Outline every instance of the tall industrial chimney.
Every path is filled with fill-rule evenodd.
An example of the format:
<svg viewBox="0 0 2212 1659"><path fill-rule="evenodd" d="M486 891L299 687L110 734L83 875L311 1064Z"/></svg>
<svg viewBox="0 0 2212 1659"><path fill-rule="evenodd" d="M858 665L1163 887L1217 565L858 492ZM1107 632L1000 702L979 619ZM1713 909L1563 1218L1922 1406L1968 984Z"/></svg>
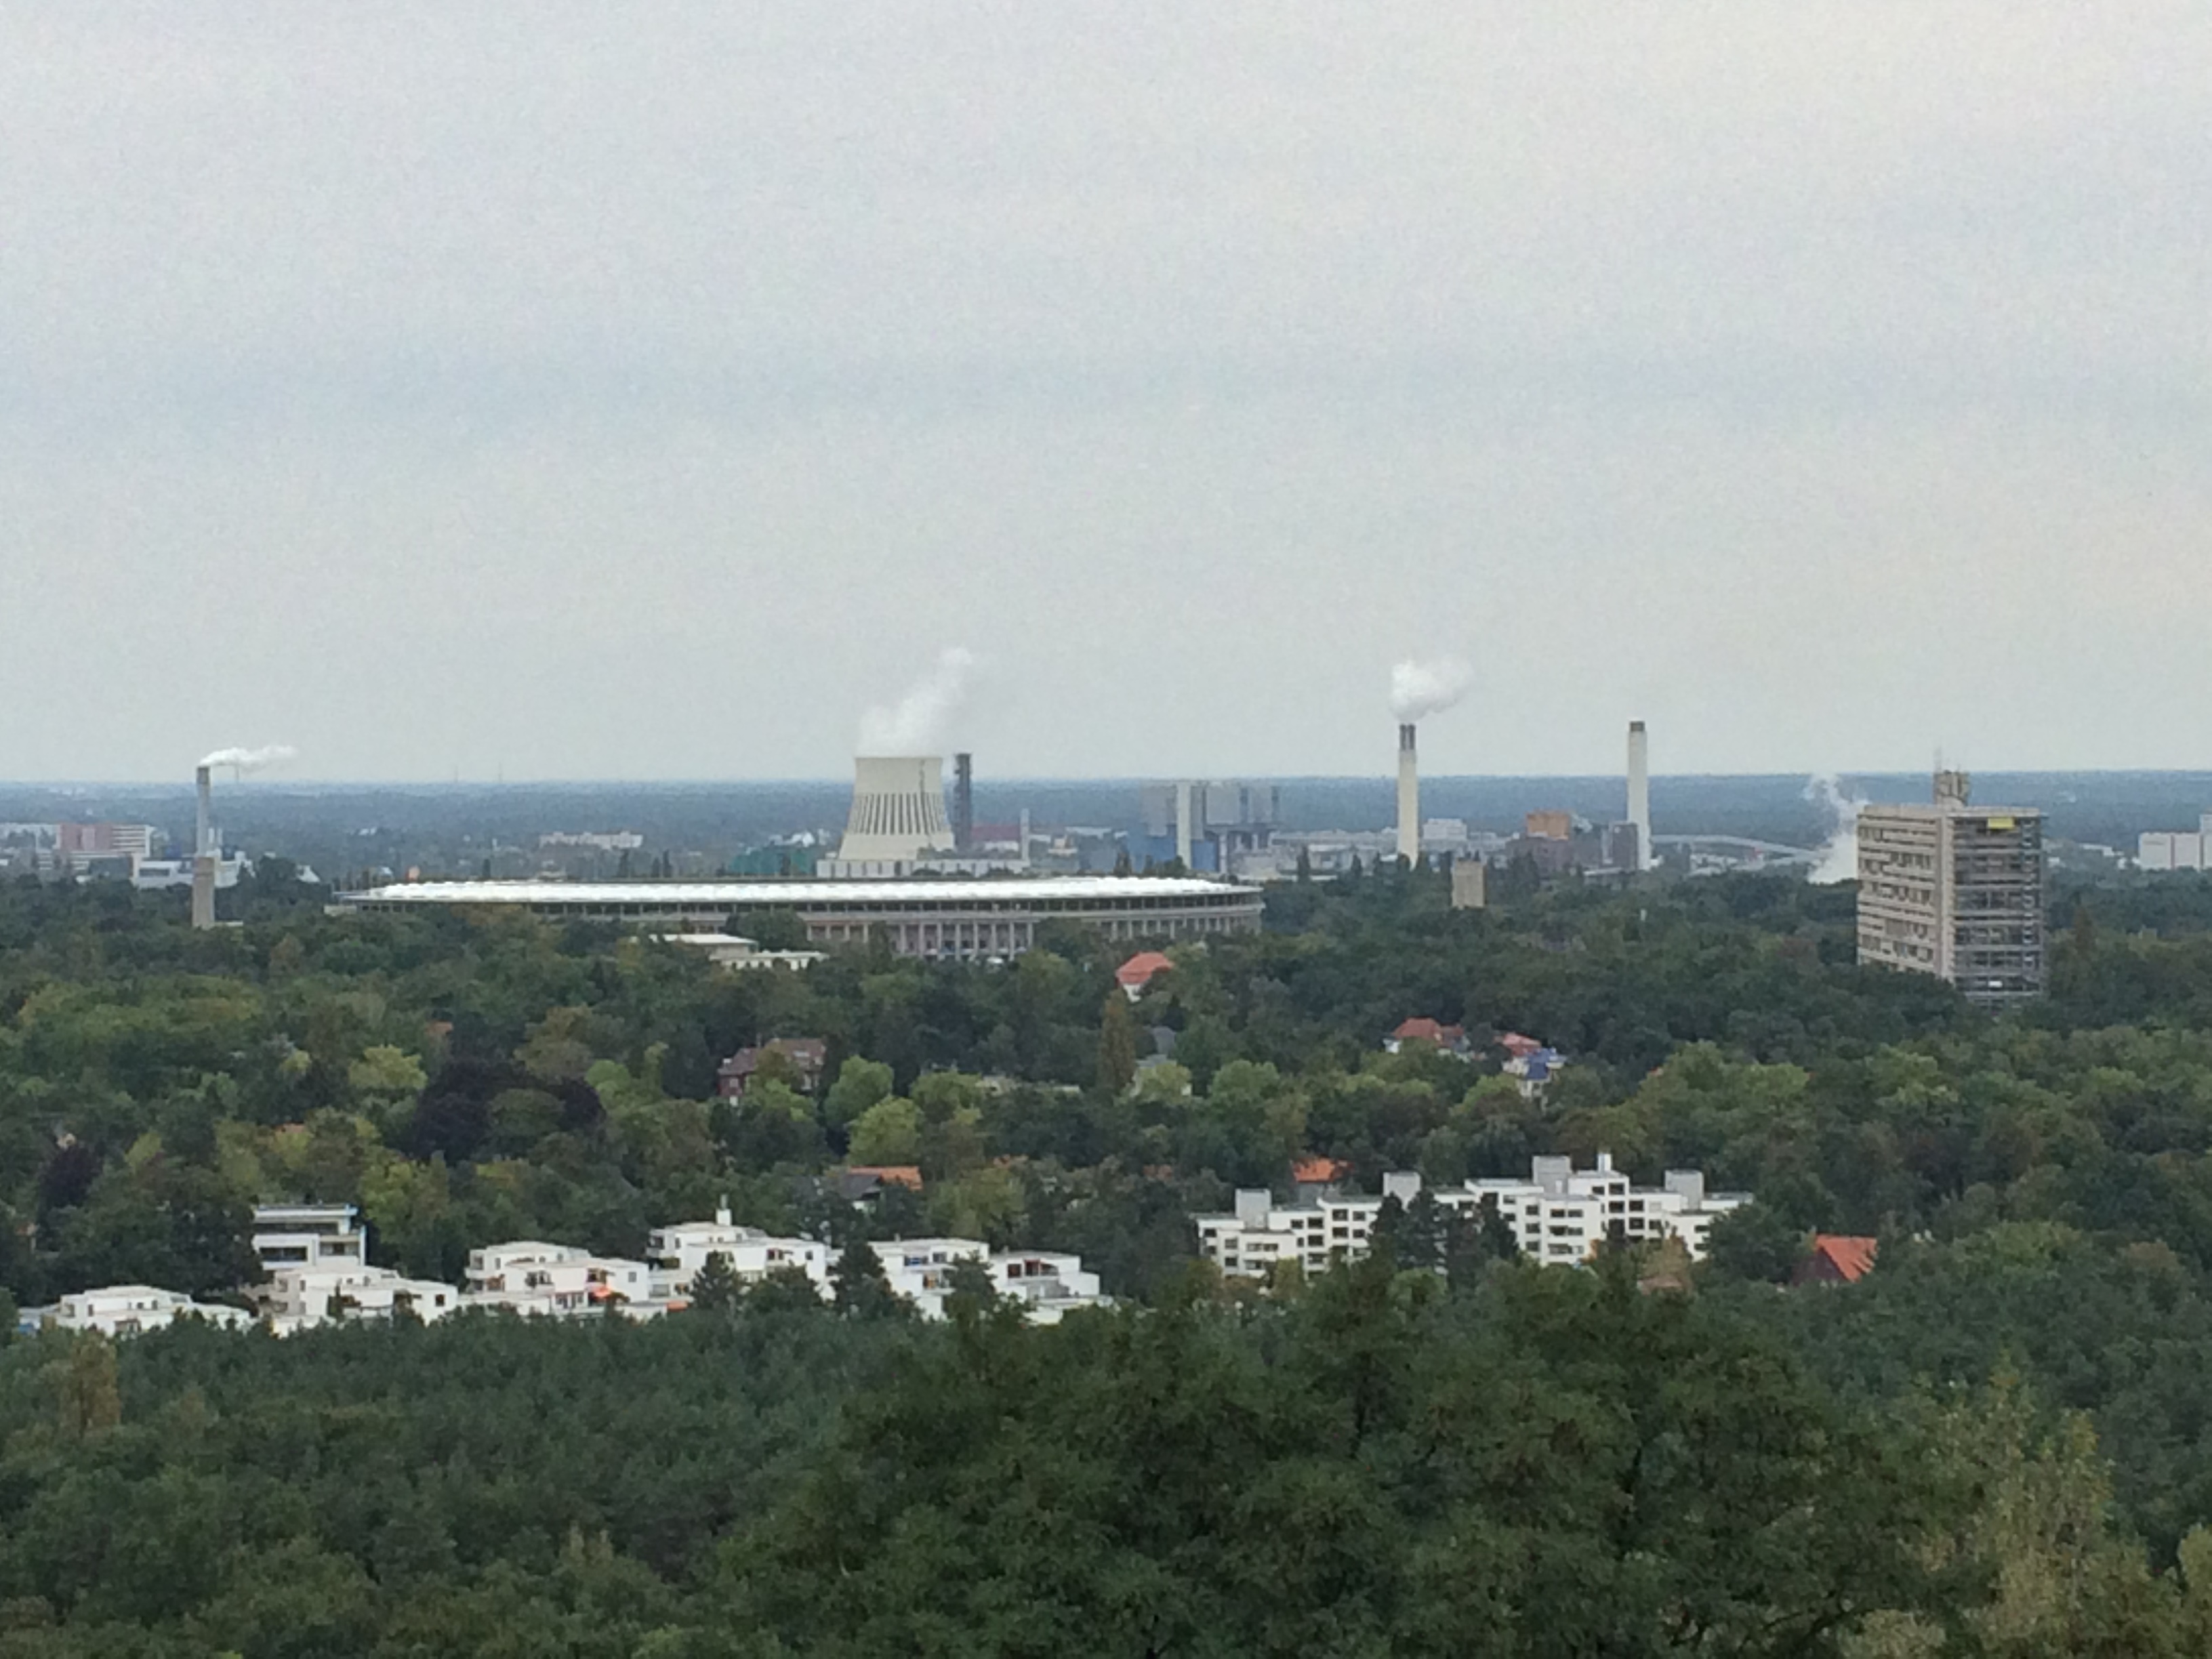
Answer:
<svg viewBox="0 0 2212 1659"><path fill-rule="evenodd" d="M196 769L197 822L191 902L191 924L196 929L210 929L215 926L215 898L217 854L212 822L210 767L203 764Z"/></svg>
<svg viewBox="0 0 2212 1659"><path fill-rule="evenodd" d="M974 819L972 753L961 752L954 756L955 774L951 828L956 854L965 855L971 852L973 846Z"/></svg>
<svg viewBox="0 0 2212 1659"><path fill-rule="evenodd" d="M1645 723L1638 719L1630 722L1627 741L1627 817L1636 829L1638 869L1649 871L1655 864L1649 793L1648 743Z"/></svg>
<svg viewBox="0 0 2212 1659"><path fill-rule="evenodd" d="M1397 800L1397 849L1409 869L1418 867L1420 862L1419 787L1416 742L1416 726L1407 721L1399 726Z"/></svg>
<svg viewBox="0 0 2212 1659"><path fill-rule="evenodd" d="M1193 867L1194 835L1193 785L1187 780L1176 785L1176 856L1187 874Z"/></svg>

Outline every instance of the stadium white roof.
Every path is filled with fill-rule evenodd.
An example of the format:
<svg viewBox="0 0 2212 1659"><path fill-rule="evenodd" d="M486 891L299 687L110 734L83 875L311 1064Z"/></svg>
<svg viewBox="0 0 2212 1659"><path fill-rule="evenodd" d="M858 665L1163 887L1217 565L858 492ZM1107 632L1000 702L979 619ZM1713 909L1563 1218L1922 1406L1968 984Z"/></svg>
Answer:
<svg viewBox="0 0 2212 1659"><path fill-rule="evenodd" d="M1095 876L1012 876L962 880L930 879L599 882L465 880L399 883L340 894L339 902L427 904L646 906L662 908L806 907L810 904L892 903L957 903L963 901L1040 902L1072 900L1110 902L1150 898L1218 899L1259 896L1257 887L1188 877Z"/></svg>

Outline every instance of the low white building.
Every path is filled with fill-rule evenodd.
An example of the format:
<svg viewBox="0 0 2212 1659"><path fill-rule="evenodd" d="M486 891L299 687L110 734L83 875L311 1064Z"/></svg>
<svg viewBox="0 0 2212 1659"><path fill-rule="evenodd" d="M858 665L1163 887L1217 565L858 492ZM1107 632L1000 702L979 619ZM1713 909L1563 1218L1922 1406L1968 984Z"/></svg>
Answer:
<svg viewBox="0 0 2212 1659"><path fill-rule="evenodd" d="M283 1335L337 1320L390 1320L403 1304L423 1322L435 1322L459 1309L462 1293L455 1287L441 1282L410 1279L388 1268L337 1265L280 1268L258 1294L273 1330Z"/></svg>
<svg viewBox="0 0 2212 1659"><path fill-rule="evenodd" d="M1567 1157L1536 1158L1528 1180L1482 1179L1430 1191L1437 1206L1471 1222L1492 1213L1505 1224L1525 1258L1549 1265L1580 1265L1615 1237L1626 1243L1679 1238L1693 1260L1703 1255L1706 1232L1715 1219L1749 1201L1749 1194L1707 1193L1699 1170L1668 1170L1660 1188L1636 1188L1613 1166L1610 1153L1600 1153L1594 1169L1577 1171ZM1239 1190L1235 1212L1194 1217L1201 1255L1230 1276L1262 1278L1279 1262L1294 1261L1310 1274L1339 1259L1357 1260L1367 1255L1374 1222L1388 1196L1409 1206L1424 1190L1418 1173L1395 1172L1384 1176L1384 1194L1370 1198L1326 1194L1309 1203L1278 1206L1266 1189Z"/></svg>
<svg viewBox="0 0 2212 1659"><path fill-rule="evenodd" d="M367 1235L356 1206L349 1204L319 1205L261 1205L255 1208L252 1243L264 1273L271 1276L286 1268L361 1267L367 1261Z"/></svg>
<svg viewBox="0 0 2212 1659"><path fill-rule="evenodd" d="M62 1297L53 1308L41 1311L40 1322L63 1330L94 1332L116 1338L166 1327L180 1317L198 1317L228 1329L253 1324L255 1316L241 1309L198 1303L182 1293L142 1285L121 1285L88 1290Z"/></svg>
<svg viewBox="0 0 2212 1659"><path fill-rule="evenodd" d="M2146 832L2139 836L2136 863L2145 871L2198 871L2212 868L2212 812L2202 815L2197 831Z"/></svg>
<svg viewBox="0 0 2212 1659"><path fill-rule="evenodd" d="M719 931L655 934L655 939L702 951L714 966L737 970L769 970L796 971L809 968L826 959L826 953L819 951L767 949L750 939Z"/></svg>
<svg viewBox="0 0 2212 1659"><path fill-rule="evenodd" d="M1039 1251L992 1252L983 1242L955 1238L884 1240L873 1245L892 1291L909 1299L925 1319L943 1320L946 1297L952 1291L952 1269L962 1261L981 1267L1000 1296L1019 1305L1029 1318L1039 1323L1055 1323L1075 1308L1103 1305L1097 1274L1085 1271L1079 1255Z"/></svg>
<svg viewBox="0 0 2212 1659"><path fill-rule="evenodd" d="M828 1246L811 1239L775 1237L758 1229L732 1224L727 1206L719 1208L714 1221L678 1224L653 1231L648 1242L655 1299L688 1296L695 1279L712 1256L723 1256L740 1281L750 1285L779 1268L799 1268L822 1291L830 1284Z"/></svg>
<svg viewBox="0 0 2212 1659"><path fill-rule="evenodd" d="M1084 1270L1079 1255L1040 1251L1011 1251L993 1254L986 1265L999 1295L1021 1306L1029 1320L1039 1324L1054 1324L1076 1309L1105 1305L1097 1274Z"/></svg>
<svg viewBox="0 0 2212 1659"><path fill-rule="evenodd" d="M462 1306L503 1309L527 1316L575 1317L617 1310L633 1317L651 1317L665 1311L665 1303L653 1297L652 1270L645 1261L598 1256L582 1249L537 1241L516 1241L471 1251Z"/></svg>

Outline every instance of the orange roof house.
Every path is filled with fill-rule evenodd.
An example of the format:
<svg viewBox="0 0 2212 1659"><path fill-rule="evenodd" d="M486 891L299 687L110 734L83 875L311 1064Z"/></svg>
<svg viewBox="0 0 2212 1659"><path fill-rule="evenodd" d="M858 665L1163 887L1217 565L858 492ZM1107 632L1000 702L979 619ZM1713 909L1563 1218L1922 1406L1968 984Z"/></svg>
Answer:
<svg viewBox="0 0 2212 1659"><path fill-rule="evenodd" d="M1874 1268L1878 1250L1878 1240L1869 1236L1814 1235L1812 1253L1793 1274L1793 1283L1848 1284L1856 1282Z"/></svg>
<svg viewBox="0 0 2212 1659"><path fill-rule="evenodd" d="M1345 1161L1320 1156L1310 1156L1297 1160L1292 1164L1291 1173L1293 1183L1299 1185L1331 1185L1348 1178L1352 1172L1352 1166Z"/></svg>
<svg viewBox="0 0 2212 1659"><path fill-rule="evenodd" d="M1462 1025L1445 1024L1427 1017L1414 1017L1401 1022L1383 1042L1385 1052L1399 1054L1406 1043L1417 1042L1430 1044L1441 1051L1465 1060L1472 1053Z"/></svg>
<svg viewBox="0 0 2212 1659"><path fill-rule="evenodd" d="M1164 953L1154 950L1134 954L1117 969L1115 975L1117 981L1132 1001L1136 1000L1154 978L1175 967L1172 960Z"/></svg>

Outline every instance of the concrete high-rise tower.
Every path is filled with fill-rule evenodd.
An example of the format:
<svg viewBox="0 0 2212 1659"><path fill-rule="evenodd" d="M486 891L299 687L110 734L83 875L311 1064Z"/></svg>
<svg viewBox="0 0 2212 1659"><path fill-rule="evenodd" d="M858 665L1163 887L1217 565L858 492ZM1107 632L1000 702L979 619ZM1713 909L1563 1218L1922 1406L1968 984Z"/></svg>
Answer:
<svg viewBox="0 0 2212 1659"><path fill-rule="evenodd" d="M1857 814L1857 957L1860 963L1930 974L1955 984L1970 1001L2001 1006L2039 996L2046 982L2043 819L2036 809L1973 806L1965 773L1939 772L1931 804L1863 806Z"/></svg>
<svg viewBox="0 0 2212 1659"><path fill-rule="evenodd" d="M1408 868L1417 867L1420 860L1420 812L1416 725L1406 721L1399 726L1397 793L1397 847L1399 856L1407 861Z"/></svg>
<svg viewBox="0 0 2212 1659"><path fill-rule="evenodd" d="M1650 806L1648 740L1645 722L1638 719L1629 724L1627 740L1627 820L1636 827L1638 869L1649 870L1656 864Z"/></svg>

